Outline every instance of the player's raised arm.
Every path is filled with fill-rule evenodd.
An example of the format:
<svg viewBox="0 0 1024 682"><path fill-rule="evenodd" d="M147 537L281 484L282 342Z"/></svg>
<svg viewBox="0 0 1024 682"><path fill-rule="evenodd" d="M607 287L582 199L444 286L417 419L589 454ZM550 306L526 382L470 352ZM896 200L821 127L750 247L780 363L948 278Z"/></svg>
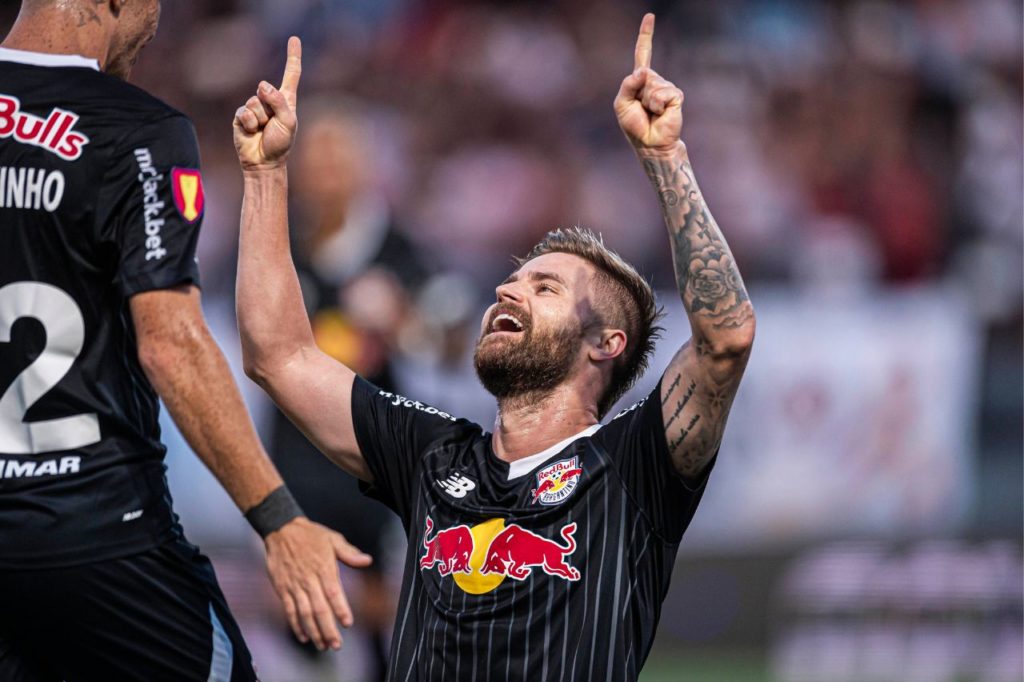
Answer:
<svg viewBox="0 0 1024 682"><path fill-rule="evenodd" d="M256 94L237 110L234 121L234 140L244 178L237 284L237 316L246 371L323 453L344 469L364 480L371 481L371 474L359 452L352 425L351 394L355 375L350 369L321 352L315 344L290 251L288 231L287 200L288 179L286 161L297 130L296 104L301 68L301 44L294 36L288 43L288 59L280 89L261 81Z"/></svg>
<svg viewBox="0 0 1024 682"><path fill-rule="evenodd" d="M754 312L733 256L697 185L685 144L681 140L683 92L650 68L653 43L654 15L644 15L635 50L634 71L624 79L613 106L621 128L634 148L658 194L670 238L677 286L691 325L692 338L682 346L662 378L662 403L667 442L676 468L685 477L696 478L717 452L730 408L751 350L755 327Z"/></svg>

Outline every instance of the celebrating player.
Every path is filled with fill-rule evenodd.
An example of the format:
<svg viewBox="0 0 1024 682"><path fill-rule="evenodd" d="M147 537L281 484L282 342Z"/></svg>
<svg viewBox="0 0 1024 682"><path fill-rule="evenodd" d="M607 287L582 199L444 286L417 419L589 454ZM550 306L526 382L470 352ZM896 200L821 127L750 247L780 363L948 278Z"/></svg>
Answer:
<svg viewBox="0 0 1024 682"><path fill-rule="evenodd" d="M336 534L309 522L295 506L258 441L225 362L206 328L201 312L195 252L204 201L196 137L188 118L125 81L138 52L157 30L159 0L24 0L17 22L0 49L0 679L7 680L255 680L250 655L220 591L210 562L185 540L172 508L165 478L157 415L159 393L190 444L265 539L269 572L299 634L324 647L341 645L335 616L347 624L352 617L338 579L336 558L361 566L369 560Z"/></svg>
<svg viewBox="0 0 1024 682"><path fill-rule="evenodd" d="M599 420L645 369L657 330L657 311L650 285L591 233L580 230L550 232L496 289L496 300L484 317L474 360L480 380L497 398L499 410L493 433L416 401L377 389L316 349L288 252L286 158L296 131L296 95L300 69L300 45L293 37L282 88L265 83L236 114L234 132L245 184L238 280L238 313L247 370L329 458L365 481L369 492L399 513L410 543L389 669L391 679L635 680L650 649L679 543L702 495L754 337L754 313L730 251L697 186L681 134L682 91L650 69L654 16L646 15L639 31L633 72L624 79L613 106L620 125L656 189L669 232L678 286L694 334L675 356L652 395L603 425Z"/></svg>

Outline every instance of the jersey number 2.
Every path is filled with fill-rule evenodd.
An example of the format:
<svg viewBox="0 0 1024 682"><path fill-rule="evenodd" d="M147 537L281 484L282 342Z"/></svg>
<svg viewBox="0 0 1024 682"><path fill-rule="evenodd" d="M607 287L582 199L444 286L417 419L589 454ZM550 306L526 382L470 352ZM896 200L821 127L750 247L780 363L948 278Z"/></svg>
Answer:
<svg viewBox="0 0 1024 682"><path fill-rule="evenodd" d="M94 412L35 422L25 422L24 417L28 409L60 381L71 368L83 347L85 326L79 307L67 293L51 285L35 282L16 282L0 287L0 343L9 343L11 330L15 321L24 317L32 317L41 322L46 332L45 346L41 354L17 376L0 398L0 454L33 454L82 448L101 440L98 418Z"/></svg>

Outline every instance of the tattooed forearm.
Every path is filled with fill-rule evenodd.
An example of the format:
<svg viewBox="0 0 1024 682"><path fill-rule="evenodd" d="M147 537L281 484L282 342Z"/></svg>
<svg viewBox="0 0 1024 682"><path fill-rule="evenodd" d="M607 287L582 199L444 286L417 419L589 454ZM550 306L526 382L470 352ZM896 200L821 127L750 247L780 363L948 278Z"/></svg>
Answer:
<svg viewBox="0 0 1024 682"><path fill-rule="evenodd" d="M706 337L713 336L715 331L743 326L752 319L752 311L744 284L727 243L710 212L697 184L685 148L681 144L676 155L643 158L644 169L656 188L670 234L678 289L695 331Z"/></svg>
<svg viewBox="0 0 1024 682"><path fill-rule="evenodd" d="M657 192L670 236L677 286L692 329L692 338L676 355L663 378L662 409L667 444L675 469L686 478L697 478L715 455L721 443L727 418L749 355L754 329L753 308L733 256L699 189L684 145L680 142L671 153L638 150L645 170Z"/></svg>

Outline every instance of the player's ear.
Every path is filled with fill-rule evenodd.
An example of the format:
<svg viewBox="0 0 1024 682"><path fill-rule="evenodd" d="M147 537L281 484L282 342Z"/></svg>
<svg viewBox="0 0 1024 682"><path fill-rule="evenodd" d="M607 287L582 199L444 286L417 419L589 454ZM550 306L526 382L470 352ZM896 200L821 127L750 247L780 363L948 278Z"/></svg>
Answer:
<svg viewBox="0 0 1024 682"><path fill-rule="evenodd" d="M589 352L589 356L592 361L597 362L612 360L618 357L625 351L627 342L627 335L623 330L617 329L603 329L596 343L591 348Z"/></svg>

